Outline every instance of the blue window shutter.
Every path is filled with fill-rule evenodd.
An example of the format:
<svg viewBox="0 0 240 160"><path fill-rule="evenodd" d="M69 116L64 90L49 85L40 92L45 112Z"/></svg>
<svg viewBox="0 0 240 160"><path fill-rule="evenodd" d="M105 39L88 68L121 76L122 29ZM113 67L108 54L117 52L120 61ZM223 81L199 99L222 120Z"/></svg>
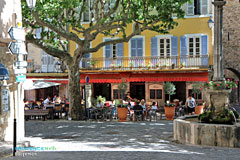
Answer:
<svg viewBox="0 0 240 160"><path fill-rule="evenodd" d="M177 67L178 61L178 37L177 36L173 36L172 38L171 36L171 59L173 65L174 63Z"/></svg>
<svg viewBox="0 0 240 160"><path fill-rule="evenodd" d="M187 37L183 36L181 36L180 39L180 53L181 63L185 63L185 67L187 64Z"/></svg>
<svg viewBox="0 0 240 160"><path fill-rule="evenodd" d="M117 57L123 57L123 43L118 43L117 46Z"/></svg>
<svg viewBox="0 0 240 160"><path fill-rule="evenodd" d="M123 57L122 59L123 55L123 43L118 43L117 46L117 64L119 64L123 65Z"/></svg>
<svg viewBox="0 0 240 160"><path fill-rule="evenodd" d="M201 58L202 56L201 61L203 66L208 66L208 55L207 57L208 53L208 36L207 35L203 35L202 37L201 35Z"/></svg>
<svg viewBox="0 0 240 160"><path fill-rule="evenodd" d="M143 38L137 38L137 54L138 58L140 55L142 58L143 54Z"/></svg>
<svg viewBox="0 0 240 160"><path fill-rule="evenodd" d="M137 42L136 38L132 38L134 39L131 39L131 57L135 57L137 52L136 49L137 51L137 46L136 42Z"/></svg>
<svg viewBox="0 0 240 160"><path fill-rule="evenodd" d="M111 61L111 45L106 45L105 48L105 67L110 67ZM105 39L105 41L110 41L110 39Z"/></svg>
<svg viewBox="0 0 240 160"><path fill-rule="evenodd" d="M111 45L106 45L105 48L105 58L110 58L111 56ZM110 39L105 39L105 41L110 41Z"/></svg>
<svg viewBox="0 0 240 160"><path fill-rule="evenodd" d="M158 44L157 46L158 38L156 37L152 37L151 40L151 63L153 64L157 64L158 62L158 57L157 59L158 53Z"/></svg>
<svg viewBox="0 0 240 160"><path fill-rule="evenodd" d="M151 57L158 56L158 50L157 41L157 37L152 37L151 40L151 56L153 56Z"/></svg>

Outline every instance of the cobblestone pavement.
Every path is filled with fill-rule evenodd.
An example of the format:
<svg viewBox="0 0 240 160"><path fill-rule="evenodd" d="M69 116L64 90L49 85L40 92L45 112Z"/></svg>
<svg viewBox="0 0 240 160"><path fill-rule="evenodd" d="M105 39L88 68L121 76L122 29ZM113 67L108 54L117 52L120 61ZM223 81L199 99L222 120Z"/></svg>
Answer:
<svg viewBox="0 0 240 160"><path fill-rule="evenodd" d="M144 160L165 159L193 159L191 160L220 159L226 160L233 159L240 159L240 149L199 146L183 145L174 143L172 140L173 125L171 121L162 120L157 122L89 122L67 121L30 121L26 122L26 140L31 141L31 146L38 147L52 147L51 151L46 151L46 150L38 152L17 152L17 157L8 157L4 159L63 159L104 160L112 160L119 159L123 160L136 159Z"/></svg>

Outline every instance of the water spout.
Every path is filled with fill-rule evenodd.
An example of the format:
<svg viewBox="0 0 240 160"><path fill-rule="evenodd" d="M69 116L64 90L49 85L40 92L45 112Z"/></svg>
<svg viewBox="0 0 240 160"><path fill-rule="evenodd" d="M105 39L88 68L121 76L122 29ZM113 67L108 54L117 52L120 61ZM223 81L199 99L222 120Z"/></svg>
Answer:
<svg viewBox="0 0 240 160"><path fill-rule="evenodd" d="M237 120L233 111L231 109L230 111L232 114L234 118L235 122L236 125L237 121Z"/></svg>

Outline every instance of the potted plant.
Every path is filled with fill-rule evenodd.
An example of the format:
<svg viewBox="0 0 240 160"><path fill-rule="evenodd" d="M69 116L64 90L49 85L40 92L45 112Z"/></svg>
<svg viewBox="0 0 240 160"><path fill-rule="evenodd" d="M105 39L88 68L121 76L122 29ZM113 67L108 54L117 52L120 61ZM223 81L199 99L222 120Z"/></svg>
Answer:
<svg viewBox="0 0 240 160"><path fill-rule="evenodd" d="M95 61L90 61L89 63L92 68L94 68L96 63Z"/></svg>
<svg viewBox="0 0 240 160"><path fill-rule="evenodd" d="M166 82L165 84L164 82L164 90L165 94L168 94L169 96L169 102L168 100L166 104L165 102L165 108L164 106L165 113L165 117L166 115L167 120L173 120L173 118L175 114L175 104L170 103L171 99L170 99L172 94L173 96L175 93L176 88L174 84L170 82Z"/></svg>
<svg viewBox="0 0 240 160"><path fill-rule="evenodd" d="M185 64L185 62L181 62L183 63L180 63L180 68L184 68Z"/></svg>
<svg viewBox="0 0 240 160"><path fill-rule="evenodd" d="M172 68L173 70L175 68L175 64L173 62L171 66Z"/></svg>
<svg viewBox="0 0 240 160"><path fill-rule="evenodd" d="M127 105L124 105L122 100L116 100L115 103L116 107L117 105L117 109L118 117L120 122L125 122L127 118L128 110Z"/></svg>
<svg viewBox="0 0 240 160"><path fill-rule="evenodd" d="M119 64L117 65L120 70L122 68L122 64Z"/></svg>
<svg viewBox="0 0 240 160"><path fill-rule="evenodd" d="M154 65L150 62L148 62L147 67L149 69Z"/></svg>
<svg viewBox="0 0 240 160"><path fill-rule="evenodd" d="M132 69L134 65L133 62L130 61L129 64L130 69Z"/></svg>
<svg viewBox="0 0 240 160"><path fill-rule="evenodd" d="M198 95L202 93L202 89L200 88L202 88L202 84L200 83L196 83L193 85L192 92L192 93L197 95L197 99L196 102L197 106L195 106L195 113L198 115L202 113L203 113L204 105L205 103L199 101L198 99Z"/></svg>
<svg viewBox="0 0 240 160"><path fill-rule="evenodd" d="M163 65L164 69L167 69L168 65L168 63L166 63Z"/></svg>
<svg viewBox="0 0 240 160"><path fill-rule="evenodd" d="M106 98L101 96L102 95L98 96L97 97L97 101L96 101L98 104L99 100L100 100L102 104L104 104L106 100Z"/></svg>
<svg viewBox="0 0 240 160"><path fill-rule="evenodd" d="M157 67L155 68L159 68L161 64L160 62L158 64L157 62L155 66Z"/></svg>
<svg viewBox="0 0 240 160"><path fill-rule="evenodd" d="M165 104L164 108L165 112L166 119L169 120L173 120L175 113L175 108L176 104L174 103L170 103L168 100Z"/></svg>
<svg viewBox="0 0 240 160"><path fill-rule="evenodd" d="M112 69L115 69L116 65L117 64L111 63L110 66Z"/></svg>

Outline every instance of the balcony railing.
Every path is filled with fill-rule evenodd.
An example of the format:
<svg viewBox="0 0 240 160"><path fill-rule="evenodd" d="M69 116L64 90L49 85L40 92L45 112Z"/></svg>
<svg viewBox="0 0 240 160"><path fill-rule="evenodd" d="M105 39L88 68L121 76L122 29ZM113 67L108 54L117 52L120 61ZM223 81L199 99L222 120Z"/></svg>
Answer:
<svg viewBox="0 0 240 160"><path fill-rule="evenodd" d="M179 56L163 57L158 56L156 57L127 57L105 58L83 58L81 62L80 63L80 69L83 70L145 70L152 70L171 69L192 68L207 68L209 67L208 62L208 55L201 55L197 56L183 56L177 57Z"/></svg>

